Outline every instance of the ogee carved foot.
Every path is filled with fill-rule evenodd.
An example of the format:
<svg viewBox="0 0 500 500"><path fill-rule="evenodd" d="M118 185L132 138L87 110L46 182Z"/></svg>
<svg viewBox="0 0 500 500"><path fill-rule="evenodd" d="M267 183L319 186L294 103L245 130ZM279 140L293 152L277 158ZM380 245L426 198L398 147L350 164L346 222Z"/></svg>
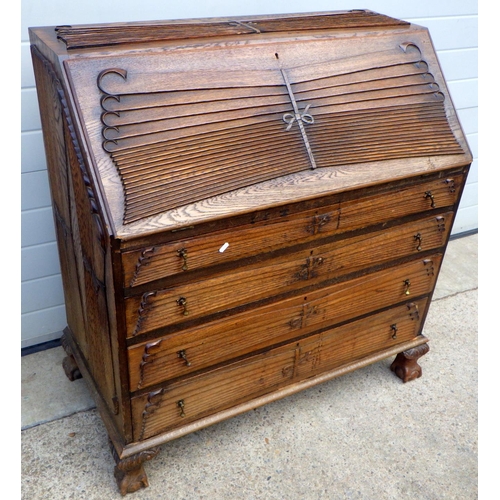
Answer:
<svg viewBox="0 0 500 500"><path fill-rule="evenodd" d="M61 344L63 348L67 355L63 360L62 363L63 368L66 375L69 380L72 381L82 378L82 376L74 357L70 347L66 339L66 334L63 334L61 340Z"/></svg>
<svg viewBox="0 0 500 500"><path fill-rule="evenodd" d="M82 378L82 376L73 356L68 356L63 359L62 364L65 373L68 379L72 381Z"/></svg>
<svg viewBox="0 0 500 500"><path fill-rule="evenodd" d="M422 373L422 369L417 361L420 357L426 354L429 350L428 344L423 344L421 345L398 354L392 364L390 368L404 383L421 377Z"/></svg>
<svg viewBox="0 0 500 500"><path fill-rule="evenodd" d="M110 440L111 450L116 463L114 474L118 488L123 497L128 493L132 493L141 489L149 486L148 479L143 467L144 462L153 458L158 454L160 448L158 447L143 451L135 455L122 459L119 458L113 445Z"/></svg>

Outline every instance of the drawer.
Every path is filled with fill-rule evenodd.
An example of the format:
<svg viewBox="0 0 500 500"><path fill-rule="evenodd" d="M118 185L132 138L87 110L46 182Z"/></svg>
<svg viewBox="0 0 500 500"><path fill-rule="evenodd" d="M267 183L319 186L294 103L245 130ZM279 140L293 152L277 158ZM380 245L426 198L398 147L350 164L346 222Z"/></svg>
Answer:
<svg viewBox="0 0 500 500"><path fill-rule="evenodd" d="M409 313L418 318L421 312L414 300L433 291L442 256L438 254L426 259L421 259L353 279L281 301L148 341L133 345L128 348L129 379L131 391L189 374L232 359L333 326L399 303L404 303Z"/></svg>
<svg viewBox="0 0 500 500"><path fill-rule="evenodd" d="M456 202L461 191L464 180L464 175L455 174L455 175L438 179L420 184L412 185L408 187L394 190L390 192L359 198L344 199L341 203L341 212L339 220L339 231L355 230L408 215L415 214L429 210L452 206Z"/></svg>
<svg viewBox="0 0 500 500"><path fill-rule="evenodd" d="M134 440L147 439L161 432L173 429L296 382L325 371L340 367L380 351L414 339L419 333L420 321L403 305L311 336L301 341L291 343L231 364L225 365L200 375L160 388L149 393L132 398ZM425 300L419 300L418 307L425 307Z"/></svg>
<svg viewBox="0 0 500 500"><path fill-rule="evenodd" d="M138 250L123 253L124 285L130 287L137 286L160 278L182 273L189 274L188 271L225 263L257 254L268 252L298 243L303 243L334 231L338 224L339 208L338 204L306 211L290 216L285 209L278 220L259 220L252 224L234 228L227 231L218 231L203 236L186 239L167 244L148 247Z"/></svg>
<svg viewBox="0 0 500 500"><path fill-rule="evenodd" d="M284 368L294 371L294 378L303 379L333 369L394 346L415 339L420 333L421 317L418 311L425 311L428 299L421 299L413 303L409 303L326 331L298 343L300 350L291 366Z"/></svg>
<svg viewBox="0 0 500 500"><path fill-rule="evenodd" d="M128 330L129 337L203 316L216 313L291 291L354 272L401 257L416 254L422 251L436 249L444 245L451 227L452 212L441 215L429 217L376 232L364 234L293 253L283 257L266 260L262 263L253 264L205 279L181 284L167 289L152 291L125 300Z"/></svg>
<svg viewBox="0 0 500 500"><path fill-rule="evenodd" d="M460 191L463 180L462 175L455 175L442 179L436 179L370 196L349 198L321 208L309 210L290 215L286 208L281 211L277 219L267 220L265 215L254 223L198 237L189 238L166 244L152 245L136 250L123 253L124 285L129 288L177 274L215 265L220 265L257 254L268 252L331 235L362 228L418 213L434 208L448 207L454 204Z"/></svg>

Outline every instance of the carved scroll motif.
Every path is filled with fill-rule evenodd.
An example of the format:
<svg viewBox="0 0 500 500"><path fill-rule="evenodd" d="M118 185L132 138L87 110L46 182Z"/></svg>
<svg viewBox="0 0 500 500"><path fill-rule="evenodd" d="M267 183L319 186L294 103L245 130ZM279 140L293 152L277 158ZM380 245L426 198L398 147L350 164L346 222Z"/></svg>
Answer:
<svg viewBox="0 0 500 500"><path fill-rule="evenodd" d="M445 220L444 217L440 216L439 215L436 219L438 230L438 232L445 232L446 228L445 224Z"/></svg>
<svg viewBox="0 0 500 500"><path fill-rule="evenodd" d="M411 320L418 320L420 319L420 315L418 306L417 304L412 302L412 303L407 304L408 312L409 310L409 315Z"/></svg>
<svg viewBox="0 0 500 500"><path fill-rule="evenodd" d="M451 193L455 193L456 189L455 185L455 181L452 177L451 179L447 179L444 181L448 186L450 194Z"/></svg>
<svg viewBox="0 0 500 500"><path fill-rule="evenodd" d="M109 133L112 131L119 133L119 128L116 126L108 125L106 121L109 116L112 115L119 117L120 113L107 108L107 101L111 99L120 102L120 96L118 95L111 94L103 88L103 83L102 81L105 76L111 74L117 74L126 81L127 75L127 71L119 68L112 68L100 72L97 79L97 86L103 95L101 98L101 108L103 109L100 118L103 125L102 134L104 140L102 146L106 152L111 153L111 152L108 148L110 144L118 145L116 139L108 138Z"/></svg>
<svg viewBox="0 0 500 500"><path fill-rule="evenodd" d="M156 251L156 247L150 247L143 250L142 251L137 261L135 268L134 273L130 281L131 288L136 282L140 269L144 266L150 263L151 259Z"/></svg>
<svg viewBox="0 0 500 500"><path fill-rule="evenodd" d="M147 292L143 294L139 308L137 312L138 316L137 320L136 325L132 334L134 336L138 334L141 330L141 326L145 318L145 315L151 304L147 301L152 297L156 296L157 292L153 291L154 292Z"/></svg>
<svg viewBox="0 0 500 500"><path fill-rule="evenodd" d="M144 351L142 358L139 368L140 376L137 388L142 388L143 381L144 377L144 374L146 366L152 364L154 360L154 352L150 352L157 347L162 343L162 339L145 344Z"/></svg>
<svg viewBox="0 0 500 500"><path fill-rule="evenodd" d="M140 433L139 440L143 439L145 432L147 421L155 412L156 410L160 408L161 403L164 389L159 389L148 394L147 399L142 416L141 432Z"/></svg>
<svg viewBox="0 0 500 500"><path fill-rule="evenodd" d="M435 272L434 263L432 259L427 259L423 260L423 264L424 264L427 275L428 276L434 276Z"/></svg>
<svg viewBox="0 0 500 500"><path fill-rule="evenodd" d="M310 371L314 371L321 363L321 358L322 346L320 342L312 348L307 350L300 349L300 355L296 361L297 369L302 365L308 365Z"/></svg>
<svg viewBox="0 0 500 500"><path fill-rule="evenodd" d="M79 144L72 118L69 109L65 92L60 81L51 64L41 53L37 47L32 44L31 49L33 54L43 65L45 70L50 77L54 85L60 102L72 145L85 186L90 205L90 209L92 217L96 224L97 230L98 240L103 250L105 249L105 239L104 226L98 208L95 194ZM57 221L60 222L64 232L71 234L71 230L64 220L57 205L54 203L55 216Z"/></svg>

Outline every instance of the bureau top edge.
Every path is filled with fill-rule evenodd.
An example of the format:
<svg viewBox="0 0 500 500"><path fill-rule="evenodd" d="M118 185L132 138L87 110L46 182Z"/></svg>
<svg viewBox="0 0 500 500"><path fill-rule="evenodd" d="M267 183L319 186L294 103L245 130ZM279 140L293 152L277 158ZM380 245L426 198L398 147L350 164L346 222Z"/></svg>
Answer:
<svg viewBox="0 0 500 500"><path fill-rule="evenodd" d="M119 46L126 44L136 44L217 37L217 38L263 35L268 36L272 34L311 31L367 30L408 28L411 23L364 9L355 9L351 10L303 13L200 18L146 21L67 25L47 27L34 27L29 29L34 31L45 30L55 36L69 52L78 49Z"/></svg>

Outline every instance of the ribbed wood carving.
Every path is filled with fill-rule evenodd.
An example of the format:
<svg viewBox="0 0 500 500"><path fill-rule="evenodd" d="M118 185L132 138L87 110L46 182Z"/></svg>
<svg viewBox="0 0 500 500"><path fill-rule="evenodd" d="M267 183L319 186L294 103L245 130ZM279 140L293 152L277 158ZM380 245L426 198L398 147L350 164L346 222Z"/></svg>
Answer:
<svg viewBox="0 0 500 500"><path fill-rule="evenodd" d="M139 23L121 23L92 25L62 26L56 27L57 38L63 41L68 49L74 49L84 47L110 46L126 43L144 43L144 42L213 37L293 31L352 28L403 26L409 26L408 22L396 19L374 12L366 10L350 10L318 15L310 14L303 14L299 16L289 15L285 18L278 16L260 16L244 19L207 19L202 22L193 23L189 21L167 21Z"/></svg>
<svg viewBox="0 0 500 500"><path fill-rule="evenodd" d="M364 162L431 155L460 154L462 150L449 127L443 103L444 96L415 44L407 43L385 52L365 54L320 64L288 68L278 54L272 54L276 60L276 70L222 72L182 72L144 76L129 73L123 68L110 68L99 73L97 84L101 92L103 148L109 153L121 176L125 194L124 222L129 223L167 210L249 185L310 168L331 167Z"/></svg>

